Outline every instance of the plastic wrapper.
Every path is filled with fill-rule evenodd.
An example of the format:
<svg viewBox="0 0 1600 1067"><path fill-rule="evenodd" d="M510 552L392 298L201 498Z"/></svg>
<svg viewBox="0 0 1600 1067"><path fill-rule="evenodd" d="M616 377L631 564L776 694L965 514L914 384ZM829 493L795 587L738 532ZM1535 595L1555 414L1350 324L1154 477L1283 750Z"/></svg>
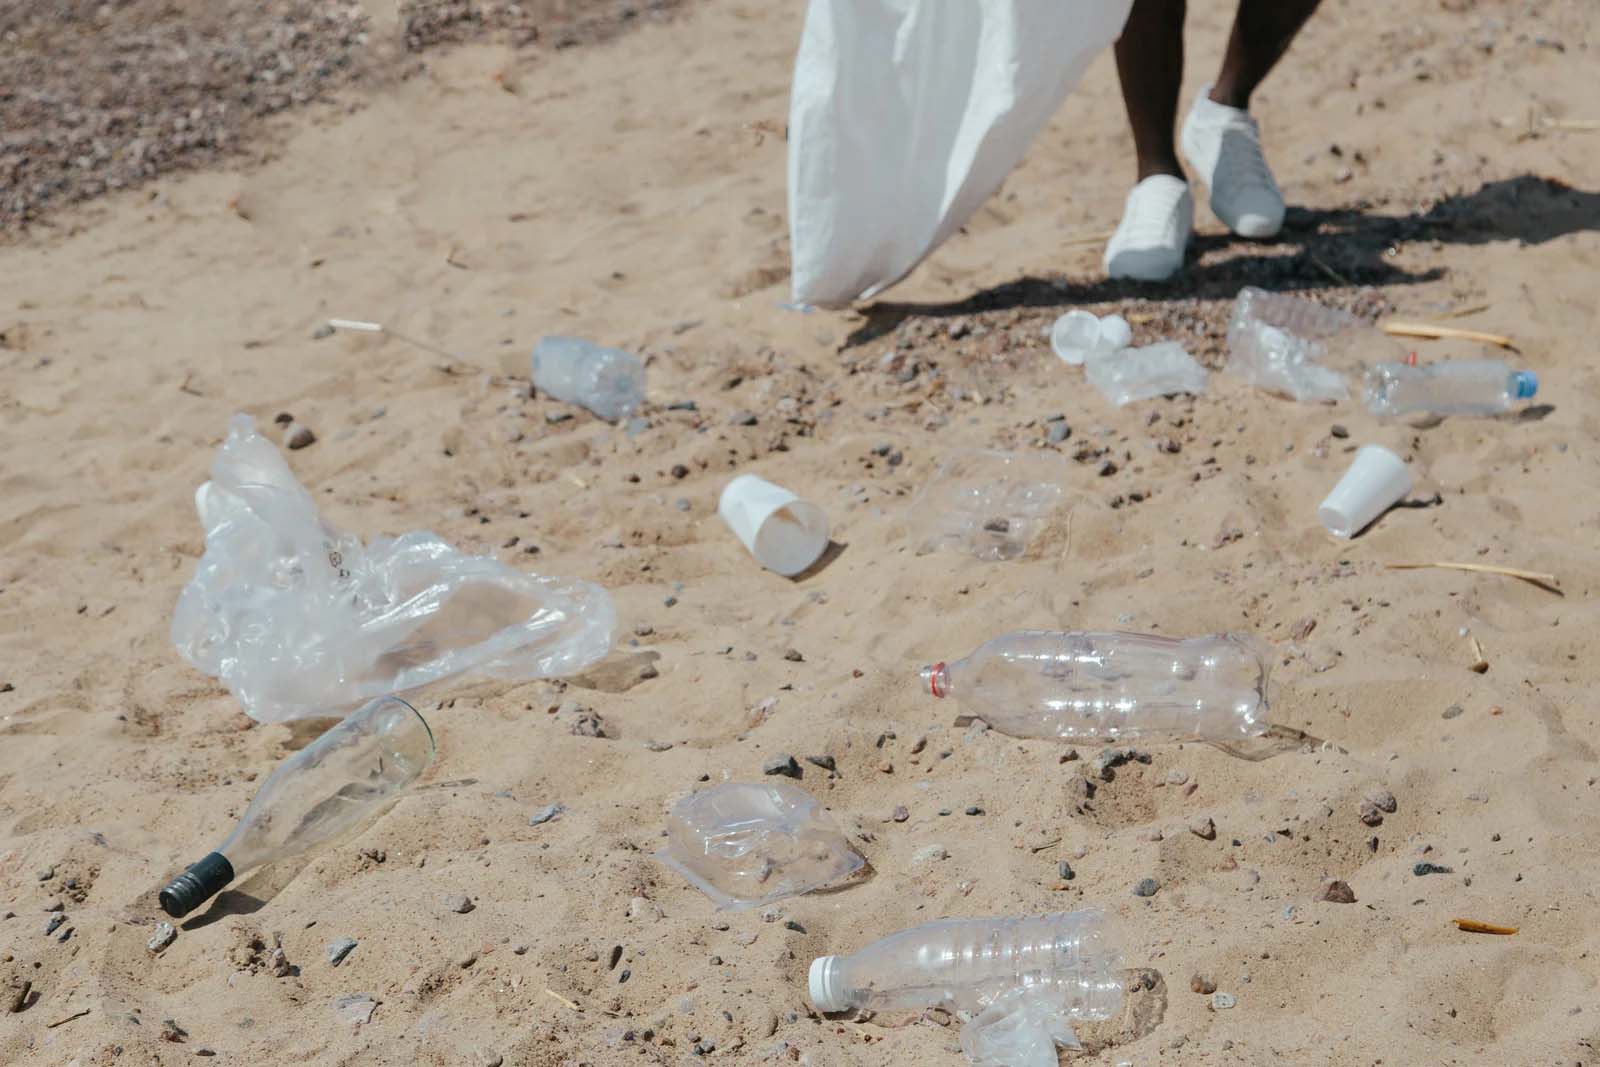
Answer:
<svg viewBox="0 0 1600 1067"><path fill-rule="evenodd" d="M839 882L861 870L864 863L814 798L799 787L776 783L728 783L689 796L675 806L668 819L668 845L656 858L678 872L725 910L748 909Z"/></svg>
<svg viewBox="0 0 1600 1067"><path fill-rule="evenodd" d="M959 1041L972 1067L1056 1067L1058 1060L1056 1048L1081 1049L1072 1026L1072 1015L1047 988L1034 988L1019 986L999 997L962 1027Z"/></svg>
<svg viewBox="0 0 1600 1067"><path fill-rule="evenodd" d="M616 615L608 592L589 582L527 575L488 557L466 555L431 533L417 532L363 543L326 523L275 447L255 431L253 419L239 414L212 465L211 478L195 495L206 537L206 551L178 601L170 633L179 653L196 668L224 682L250 716L265 723L341 713L377 696L408 693L460 675L516 682L575 673L609 653Z"/></svg>
<svg viewBox="0 0 1600 1067"><path fill-rule="evenodd" d="M954 453L941 463L913 503L910 524L919 555L947 548L967 553L981 560L998 561L1019 559L1062 502L1067 474L1065 461L1054 454L1029 455L996 451L966 450Z"/></svg>

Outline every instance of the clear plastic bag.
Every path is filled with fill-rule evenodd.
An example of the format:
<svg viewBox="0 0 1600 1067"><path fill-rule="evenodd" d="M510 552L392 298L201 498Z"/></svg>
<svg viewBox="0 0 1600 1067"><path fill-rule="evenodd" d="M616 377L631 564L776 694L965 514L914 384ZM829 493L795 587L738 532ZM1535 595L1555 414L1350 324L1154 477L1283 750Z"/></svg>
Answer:
<svg viewBox="0 0 1600 1067"><path fill-rule="evenodd" d="M725 910L750 908L842 881L865 865L813 796L796 786L774 783L729 783L688 796L674 807L668 819L668 846L655 857L678 872Z"/></svg>
<svg viewBox="0 0 1600 1067"><path fill-rule="evenodd" d="M1064 459L1050 452L1036 455L982 450L960 450L943 460L912 504L910 524L918 555L950 548L989 562L1019 559L1061 503L1068 474Z"/></svg>
<svg viewBox="0 0 1600 1067"><path fill-rule="evenodd" d="M212 465L212 479L196 492L196 506L206 533L206 551L176 604L171 633L176 649L194 667L222 681L253 718L266 723L339 713L381 695L403 694L460 674L519 681L573 674L609 653L616 614L608 592L589 582L527 575L488 557L466 555L427 531L363 543L326 523L275 447L257 433L249 416L237 415Z"/></svg>
<svg viewBox="0 0 1600 1067"><path fill-rule="evenodd" d="M997 999L962 1027L959 1041L972 1067L1055 1067L1058 1063L1057 1046L1071 1050L1082 1049L1073 1029L1071 1012L1047 989L1017 987Z"/></svg>

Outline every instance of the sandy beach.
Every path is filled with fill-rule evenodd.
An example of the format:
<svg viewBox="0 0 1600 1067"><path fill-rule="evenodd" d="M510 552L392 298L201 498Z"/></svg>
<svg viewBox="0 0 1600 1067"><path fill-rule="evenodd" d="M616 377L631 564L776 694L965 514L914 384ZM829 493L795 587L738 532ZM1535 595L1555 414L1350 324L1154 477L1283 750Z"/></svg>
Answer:
<svg viewBox="0 0 1600 1067"><path fill-rule="evenodd" d="M1600 133L1594 91L1600 10L1583 0L1327 2L1253 104L1292 212L1279 240L1237 242L1202 205L1188 270L1167 286L1106 281L1099 260L1134 172L1112 57L1103 55L1002 191L907 282L853 312L789 311L784 175L787 92L804 4L748 0L626 5L551 1L405 20L415 5L375 2L346 13L350 75L238 127L249 149L206 148L119 190L0 202L0 1064L52 1067L174 1063L553 1067L584 1064L797 1063L821 1067L965 1064L950 1016L820 1017L805 998L808 963L930 919L1105 908L1121 930L1132 989L1121 1017L1086 1029L1066 1064L1593 1064L1600 1060L1600 934L1593 872L1600 843L1600 673L1584 651L1600 637L1600 369ZM236 413L295 416L318 440L286 456L331 523L364 538L429 528L464 550L607 586L621 616L612 657L569 683L469 684L420 705L440 745L426 778L378 819L331 847L245 878L152 954L159 886L225 836L269 772L327 723L260 726L172 648L171 611L205 546L192 497ZM1500 356L1541 376L1538 404L1513 417L1379 422L1358 403L1300 406L1214 373L1206 394L1112 406L1050 353L1043 330L1070 307L1125 314L1140 345L1171 338L1219 369L1232 297L1245 284L1296 292L1339 308L1509 334L1514 353L1460 341L1407 343L1423 360ZM918 668L1023 627L1255 635L1273 650L1273 720L1312 739L1233 754L1205 744L1140 745L1152 758L1091 780L1094 749L1004 737L918 690ZM671 804L710 783L753 780L786 753L871 868L850 888L729 914L654 859ZM1017 562L918 553L910 505L943 456L965 446L1056 453L1071 503ZM824 507L838 548L798 581L760 570L715 513L720 488L738 472L758 472ZM634 433L529 391L529 350L546 333L585 336L646 357L650 400ZM1417 473L1416 501L1346 542L1317 525L1316 506L1363 443L1395 449ZM1186 103L1215 70L1232 5L1191 6ZM460 356L451 361L385 337L325 331L329 317L375 320ZM1560 591L1499 575L1387 565L1459 561L1553 573ZM1462 932L1456 917L1518 928L1511 937ZM1397 809L1364 823L1363 803L1386 790ZM1354 903L1320 900L1328 879L1348 883ZM325 946L346 937L358 946L335 968Z"/></svg>

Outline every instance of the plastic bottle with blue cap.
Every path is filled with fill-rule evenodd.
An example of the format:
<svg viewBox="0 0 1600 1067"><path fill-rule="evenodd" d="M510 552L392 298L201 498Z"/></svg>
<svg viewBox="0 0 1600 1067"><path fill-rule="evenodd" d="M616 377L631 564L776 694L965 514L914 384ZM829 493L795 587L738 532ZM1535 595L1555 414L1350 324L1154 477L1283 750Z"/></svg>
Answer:
<svg viewBox="0 0 1600 1067"><path fill-rule="evenodd" d="M1532 398L1538 391L1538 380L1534 371L1513 370L1501 359L1440 362L1422 366L1393 363L1381 363L1371 368L1365 376L1365 398L1368 408L1375 415L1394 416L1420 412L1442 415L1494 415L1508 412L1518 401Z"/></svg>

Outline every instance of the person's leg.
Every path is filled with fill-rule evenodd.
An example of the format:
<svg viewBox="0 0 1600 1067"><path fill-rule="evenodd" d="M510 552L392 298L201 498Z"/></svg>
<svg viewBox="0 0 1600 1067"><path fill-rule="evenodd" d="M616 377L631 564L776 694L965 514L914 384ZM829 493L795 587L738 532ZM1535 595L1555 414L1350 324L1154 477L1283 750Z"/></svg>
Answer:
<svg viewBox="0 0 1600 1067"><path fill-rule="evenodd" d="M1126 200L1123 217L1105 252L1104 265L1110 277L1152 281L1165 280L1181 267L1192 227L1193 203L1175 147L1175 128L1183 65L1183 26L1186 9L1185 0L1135 0L1115 49L1119 77L1135 144L1138 182Z"/></svg>
<svg viewBox="0 0 1600 1067"><path fill-rule="evenodd" d="M1236 234L1257 239L1278 234L1286 211L1283 197L1261 150L1259 126L1247 110L1251 95L1284 54L1292 40L1318 5L1318 0L1241 0L1220 74L1205 96L1195 101L1182 127L1181 142L1185 158L1200 179L1209 187L1212 211Z"/></svg>
<svg viewBox="0 0 1600 1067"><path fill-rule="evenodd" d="M1248 110L1250 96L1285 53L1300 30L1319 5L1320 0L1241 0L1222 65L1208 98L1214 102L1242 110Z"/></svg>
<svg viewBox="0 0 1600 1067"><path fill-rule="evenodd" d="M1139 182L1156 174L1184 177L1175 146L1175 131L1184 60L1183 31L1187 0L1135 0L1115 49L1119 79L1135 143Z"/></svg>

